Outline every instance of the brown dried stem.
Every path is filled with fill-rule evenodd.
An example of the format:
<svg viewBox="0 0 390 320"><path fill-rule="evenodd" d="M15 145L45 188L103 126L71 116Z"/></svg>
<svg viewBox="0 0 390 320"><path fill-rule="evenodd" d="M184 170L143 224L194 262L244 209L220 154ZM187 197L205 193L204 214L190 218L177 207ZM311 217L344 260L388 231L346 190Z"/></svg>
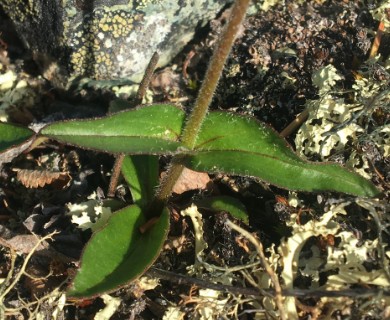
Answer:
<svg viewBox="0 0 390 320"><path fill-rule="evenodd" d="M303 122L307 119L309 115L309 111L307 107L303 112L298 115L288 126L281 131L279 135L284 138L288 136L292 133L299 127L303 124Z"/></svg>

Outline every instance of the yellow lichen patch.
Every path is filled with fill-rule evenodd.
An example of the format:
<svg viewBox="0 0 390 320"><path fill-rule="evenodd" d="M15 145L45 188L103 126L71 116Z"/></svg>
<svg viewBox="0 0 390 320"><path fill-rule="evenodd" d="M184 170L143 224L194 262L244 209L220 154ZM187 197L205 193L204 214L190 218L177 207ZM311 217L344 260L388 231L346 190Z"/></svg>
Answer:
<svg viewBox="0 0 390 320"><path fill-rule="evenodd" d="M111 59L115 59L116 55L112 55L112 48L116 48L120 47L120 42L124 42L126 37L128 37L133 30L134 21L138 21L132 14L122 10L110 11L103 9L95 10L93 15L85 17L83 23L79 25L79 30L71 36L70 46L74 49L70 59L70 68L75 75L83 75L97 78L103 78L109 76L111 72L111 67L116 63Z"/></svg>
<svg viewBox="0 0 390 320"><path fill-rule="evenodd" d="M17 0L3 0L2 2L2 6L3 6L5 10L13 21L18 21L23 22L30 16L36 15L39 12L35 4L34 6L34 1L28 1L27 4Z"/></svg>

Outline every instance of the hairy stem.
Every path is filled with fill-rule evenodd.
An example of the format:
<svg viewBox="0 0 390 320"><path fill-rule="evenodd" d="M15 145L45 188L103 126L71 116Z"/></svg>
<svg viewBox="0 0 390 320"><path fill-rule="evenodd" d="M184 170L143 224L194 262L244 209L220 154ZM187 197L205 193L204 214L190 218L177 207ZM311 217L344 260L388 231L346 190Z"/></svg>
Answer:
<svg viewBox="0 0 390 320"><path fill-rule="evenodd" d="M225 63L246 13L250 0L236 0L234 5L231 11L231 15L223 33L220 38L212 57L194 107L183 130L181 141L190 150L194 148L198 134L210 104ZM180 163L180 158L174 157L171 168L168 171L166 179L164 179L156 196L156 201L164 202L170 196L173 187L184 168Z"/></svg>
<svg viewBox="0 0 390 320"><path fill-rule="evenodd" d="M125 154L119 154L115 159L115 160L110 181L107 194L108 197L112 198L115 196L116 186L117 188L119 178L121 171L122 164L125 156Z"/></svg>
<svg viewBox="0 0 390 320"><path fill-rule="evenodd" d="M201 87L193 110L184 129L181 142L190 149L193 149L201 126L206 114L221 75L226 61L245 15L250 1L248 0L237 0L233 6L229 20L225 29L215 49Z"/></svg>

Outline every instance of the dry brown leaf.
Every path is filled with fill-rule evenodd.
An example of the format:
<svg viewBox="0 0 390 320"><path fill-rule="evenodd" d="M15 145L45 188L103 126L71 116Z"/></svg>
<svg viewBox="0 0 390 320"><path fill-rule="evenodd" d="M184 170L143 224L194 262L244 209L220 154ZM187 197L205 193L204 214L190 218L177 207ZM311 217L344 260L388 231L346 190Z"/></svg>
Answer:
<svg viewBox="0 0 390 320"><path fill-rule="evenodd" d="M43 187L46 185L52 185L59 189L63 189L68 185L71 180L71 176L66 172L54 172L46 170L39 170L17 169L12 169L17 172L17 180L21 182L25 187L30 188L34 188Z"/></svg>
<svg viewBox="0 0 390 320"><path fill-rule="evenodd" d="M11 249L21 254L27 254L31 252L39 239L38 238L37 236L33 235L16 235L10 239L4 240L6 239L0 239L1 245L2 245ZM49 245L47 241L42 241L36 250L36 252L44 251L48 251Z"/></svg>
<svg viewBox="0 0 390 320"><path fill-rule="evenodd" d="M36 244L39 240L37 236L33 235L25 234L27 235L16 235L9 239L5 239L0 236L0 245L4 247L9 248L15 251L19 254L27 254L31 252ZM61 262L66 263L74 262L74 259L63 254L57 251L51 247L47 241L42 241L36 249L35 253L39 256L48 257L52 259L56 259Z"/></svg>
<svg viewBox="0 0 390 320"><path fill-rule="evenodd" d="M174 187L173 188L173 192L177 194L181 194L185 192L186 191L198 189L202 189L203 190L207 188L209 183L211 183L211 180L208 174L203 172L197 172L189 169L185 167Z"/></svg>

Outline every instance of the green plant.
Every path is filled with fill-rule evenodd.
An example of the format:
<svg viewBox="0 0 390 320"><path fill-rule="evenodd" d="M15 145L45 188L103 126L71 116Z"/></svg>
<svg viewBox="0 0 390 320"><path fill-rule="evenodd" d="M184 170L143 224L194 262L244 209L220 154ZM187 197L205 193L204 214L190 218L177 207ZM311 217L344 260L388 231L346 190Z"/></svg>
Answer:
<svg viewBox="0 0 390 320"><path fill-rule="evenodd" d="M252 118L224 112L206 113L225 62L250 0L237 0L226 28L215 51L194 107L187 121L184 111L174 105L164 104L144 106L97 119L69 121L54 123L45 127L36 135L32 132L6 124L0 126L1 139L0 146L6 151L17 149L16 145L26 140L49 139L85 148L119 155L126 154L122 164L122 174L131 187L134 204L120 210L113 214L106 226L94 234L84 250L80 268L69 291L69 296L86 297L113 290L143 274L158 256L169 229L169 211L166 204L172 189L185 166L194 170L256 177L286 189L308 191L328 190L366 197L377 196L379 192L372 183L362 177L335 164L316 164L300 159L274 130ZM172 155L172 161L165 179L158 185L158 155Z"/></svg>

